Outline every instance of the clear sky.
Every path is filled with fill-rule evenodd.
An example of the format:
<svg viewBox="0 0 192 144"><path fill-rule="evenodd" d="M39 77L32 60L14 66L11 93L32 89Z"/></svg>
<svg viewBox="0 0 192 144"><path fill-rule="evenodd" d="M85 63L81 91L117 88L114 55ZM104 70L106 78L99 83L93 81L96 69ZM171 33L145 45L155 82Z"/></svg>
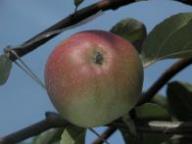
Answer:
<svg viewBox="0 0 192 144"><path fill-rule="evenodd" d="M74 11L73 0L59 0L55 1L51 0L0 0L0 52L8 45L16 46L40 32L65 17ZM109 30L115 23L124 18L128 17L132 17L144 22L146 24L148 32L157 24L167 17L180 12L192 12L192 7L188 6L168 0L152 0L148 2L140 2L123 7L115 11L108 11L95 18L95 19L83 25L69 29L31 53L22 58L35 73L43 80L44 66L47 58L49 54L60 41L79 31L90 29L96 29ZM4 135L34 123L44 118L44 113L47 111L55 111L47 96L46 92L20 69L14 65L9 80L5 85L0 87L0 136ZM152 83L173 61L169 60L158 63L146 69L145 72L144 89L148 88ZM173 80L180 80L192 82L191 73L191 66L189 68L176 76ZM119 133L117 133L114 137L110 139L110 143L123 143ZM91 3L96 2L96 0L85 0L84 4L81 7L88 5ZM94 139L94 135L89 133L87 139L88 143ZM165 88L160 93L165 94Z"/></svg>

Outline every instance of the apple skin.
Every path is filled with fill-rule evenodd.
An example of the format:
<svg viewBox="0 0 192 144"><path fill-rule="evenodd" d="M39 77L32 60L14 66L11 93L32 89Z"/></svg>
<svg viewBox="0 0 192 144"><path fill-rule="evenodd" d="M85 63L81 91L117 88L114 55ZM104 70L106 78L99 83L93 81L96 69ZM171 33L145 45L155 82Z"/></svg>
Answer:
<svg viewBox="0 0 192 144"><path fill-rule="evenodd" d="M109 123L127 113L134 107L141 95L143 80L143 67L138 54L132 44L120 37L109 32L98 30L91 30L77 33L59 44L53 51L49 57L45 69L45 82L48 94L53 104L56 108L63 118L76 125L82 127L90 127L101 126Z"/></svg>

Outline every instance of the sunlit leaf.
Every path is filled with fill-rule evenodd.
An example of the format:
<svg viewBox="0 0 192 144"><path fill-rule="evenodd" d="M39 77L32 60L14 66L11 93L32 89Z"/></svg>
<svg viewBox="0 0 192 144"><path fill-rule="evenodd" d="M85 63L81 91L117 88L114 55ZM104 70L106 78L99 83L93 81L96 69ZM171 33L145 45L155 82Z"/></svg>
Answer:
<svg viewBox="0 0 192 144"><path fill-rule="evenodd" d="M135 19L131 18L127 18L123 20L122 20L116 24L116 25L112 27L111 32L120 36L133 43L136 48L137 48L138 52L141 52L141 46L143 42L146 37L147 33L146 34L146 29L145 25L141 22Z"/></svg>
<svg viewBox="0 0 192 144"><path fill-rule="evenodd" d="M9 76L12 66L12 61L10 60L9 59L6 55L0 55L0 85L1 85L5 84Z"/></svg>
<svg viewBox="0 0 192 144"><path fill-rule="evenodd" d="M180 120L192 120L192 85L190 84L178 82L175 81L168 84L167 92L168 98L167 96L170 111L174 116Z"/></svg>
<svg viewBox="0 0 192 144"><path fill-rule="evenodd" d="M63 131L61 139L60 144L84 144L85 142L85 135L86 131L85 129L70 125L71 126L69 126Z"/></svg>
<svg viewBox="0 0 192 144"><path fill-rule="evenodd" d="M142 55L143 63L144 61L144 66L147 66L159 60L161 60L167 58L176 58L191 57L192 55L192 14L191 12L189 13L181 13L170 17L165 20L156 26L148 36L146 40L143 45Z"/></svg>
<svg viewBox="0 0 192 144"><path fill-rule="evenodd" d="M143 119L149 119L158 120L163 119L163 120L171 118L170 117L168 111L164 108L156 104L152 103L146 103L140 106L135 108L136 113L138 118Z"/></svg>

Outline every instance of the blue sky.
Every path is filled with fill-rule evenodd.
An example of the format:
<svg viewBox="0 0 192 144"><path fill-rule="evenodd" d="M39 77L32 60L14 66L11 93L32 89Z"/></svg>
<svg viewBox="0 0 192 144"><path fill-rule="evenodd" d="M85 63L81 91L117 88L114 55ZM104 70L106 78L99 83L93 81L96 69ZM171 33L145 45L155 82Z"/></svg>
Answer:
<svg viewBox="0 0 192 144"><path fill-rule="evenodd" d="M3 48L9 45L15 46L20 44L68 15L74 11L73 0L59 0L55 1L51 0L0 0L0 45L1 53ZM192 11L191 7L182 4L167 0L152 0L148 2L139 2L119 9L115 11L108 11L103 13L91 21L78 27L74 27L65 31L60 35L45 44L36 50L22 58L35 73L43 80L44 65L48 56L55 46L62 40L79 31L90 29L96 29L109 30L115 23L124 18L128 17L132 17L144 22L146 24L148 32L157 24L167 17L180 12L187 12ZM4 135L29 125L42 119L44 116L45 111L55 111L49 100L45 90L43 89L22 71L18 67L14 65L9 80L4 86L0 87L0 131L0 136ZM145 72L144 89L150 86L155 79L173 62L169 60L157 63L146 69ZM191 66L189 68L176 76L173 80L180 80L192 82L189 78L191 71ZM121 139L120 134L116 134L113 138L110 139L110 143L124 143ZM97 1L89 0L85 0L84 4L80 6L82 7ZM93 135L89 133L88 141L90 142L93 138ZM160 93L165 94L165 88Z"/></svg>

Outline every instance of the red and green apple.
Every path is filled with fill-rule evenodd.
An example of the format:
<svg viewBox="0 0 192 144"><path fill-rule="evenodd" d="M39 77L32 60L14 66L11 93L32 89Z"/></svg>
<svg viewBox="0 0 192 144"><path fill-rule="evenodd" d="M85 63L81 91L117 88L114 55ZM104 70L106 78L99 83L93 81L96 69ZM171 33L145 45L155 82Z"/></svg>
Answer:
<svg viewBox="0 0 192 144"><path fill-rule="evenodd" d="M137 52L131 43L112 33L99 30L91 30L77 33L60 43L53 51L49 57L45 69L45 82L48 94L53 104L56 108L63 118L76 125L82 127L93 127L107 124L129 112L135 105L141 95L143 80L143 67L141 61Z"/></svg>

